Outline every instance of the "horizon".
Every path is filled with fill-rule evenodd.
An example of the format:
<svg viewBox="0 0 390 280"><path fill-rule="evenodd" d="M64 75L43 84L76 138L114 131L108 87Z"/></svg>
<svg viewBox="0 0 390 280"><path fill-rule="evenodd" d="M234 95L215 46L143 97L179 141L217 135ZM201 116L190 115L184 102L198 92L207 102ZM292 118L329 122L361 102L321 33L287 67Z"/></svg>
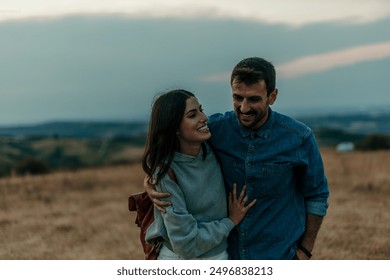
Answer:
<svg viewBox="0 0 390 280"><path fill-rule="evenodd" d="M342 108L331 112L328 110L322 110L315 109L304 111L286 113L282 111L276 110L271 106L271 109L279 113L291 116L296 119L318 118L333 117L365 116L369 116L386 115L390 114L390 108L386 106L376 106L369 108ZM112 124L127 123L149 123L149 115L147 116L141 116L129 118L66 118L50 119L32 122L14 123L0 123L0 129L15 128L31 127L51 124L66 123L75 123L79 124L83 123L94 124L114 123Z"/></svg>

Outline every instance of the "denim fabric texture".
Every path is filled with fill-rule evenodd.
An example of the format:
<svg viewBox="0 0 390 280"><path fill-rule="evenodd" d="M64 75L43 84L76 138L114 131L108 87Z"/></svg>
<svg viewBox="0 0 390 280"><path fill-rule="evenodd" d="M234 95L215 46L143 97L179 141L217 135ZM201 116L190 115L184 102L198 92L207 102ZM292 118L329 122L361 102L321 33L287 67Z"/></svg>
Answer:
<svg viewBox="0 0 390 280"><path fill-rule="evenodd" d="M239 225L233 229L229 236L229 252L232 259L291 259L295 254L297 243L304 233L307 213L323 216L327 213L329 191L321 155L312 130L304 124L270 109L269 119L259 130L252 130L241 126L233 111L210 116L208 123L212 136L209 142L221 166L227 192L231 191L233 183L237 183L239 192L245 184L250 201L257 198L257 203L252 207Z"/></svg>

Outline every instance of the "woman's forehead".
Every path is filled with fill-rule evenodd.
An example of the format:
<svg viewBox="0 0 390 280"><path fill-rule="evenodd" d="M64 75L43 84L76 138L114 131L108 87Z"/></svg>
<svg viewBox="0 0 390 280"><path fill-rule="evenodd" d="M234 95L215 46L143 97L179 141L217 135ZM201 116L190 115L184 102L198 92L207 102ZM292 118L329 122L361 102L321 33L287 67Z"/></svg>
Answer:
<svg viewBox="0 0 390 280"><path fill-rule="evenodd" d="M192 97L192 96L186 100L186 111L189 111L190 110L199 108L200 105L196 97Z"/></svg>

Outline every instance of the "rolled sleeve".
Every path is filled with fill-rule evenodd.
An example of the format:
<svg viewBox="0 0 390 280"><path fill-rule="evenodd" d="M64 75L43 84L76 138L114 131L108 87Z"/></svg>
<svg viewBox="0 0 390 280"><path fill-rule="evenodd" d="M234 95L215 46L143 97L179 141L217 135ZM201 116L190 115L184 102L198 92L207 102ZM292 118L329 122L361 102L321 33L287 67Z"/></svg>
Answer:
<svg viewBox="0 0 390 280"><path fill-rule="evenodd" d="M308 214L311 214L319 216L324 216L327 214L328 204L327 202L310 201L306 201L306 210Z"/></svg>

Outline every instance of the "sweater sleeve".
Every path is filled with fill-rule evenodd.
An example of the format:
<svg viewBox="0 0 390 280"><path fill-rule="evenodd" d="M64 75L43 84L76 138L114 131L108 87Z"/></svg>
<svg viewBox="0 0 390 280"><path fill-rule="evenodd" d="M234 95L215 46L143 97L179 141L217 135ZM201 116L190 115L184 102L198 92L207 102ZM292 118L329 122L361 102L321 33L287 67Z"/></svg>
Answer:
<svg viewBox="0 0 390 280"><path fill-rule="evenodd" d="M228 218L207 222L199 222L188 212L186 204L185 196L178 185L166 176L156 188L160 191L171 193L170 199L172 206L166 208L167 212L162 215L163 219L172 248L175 253L187 259L195 258L198 257L212 249L221 243L227 237L234 226L233 222Z"/></svg>

